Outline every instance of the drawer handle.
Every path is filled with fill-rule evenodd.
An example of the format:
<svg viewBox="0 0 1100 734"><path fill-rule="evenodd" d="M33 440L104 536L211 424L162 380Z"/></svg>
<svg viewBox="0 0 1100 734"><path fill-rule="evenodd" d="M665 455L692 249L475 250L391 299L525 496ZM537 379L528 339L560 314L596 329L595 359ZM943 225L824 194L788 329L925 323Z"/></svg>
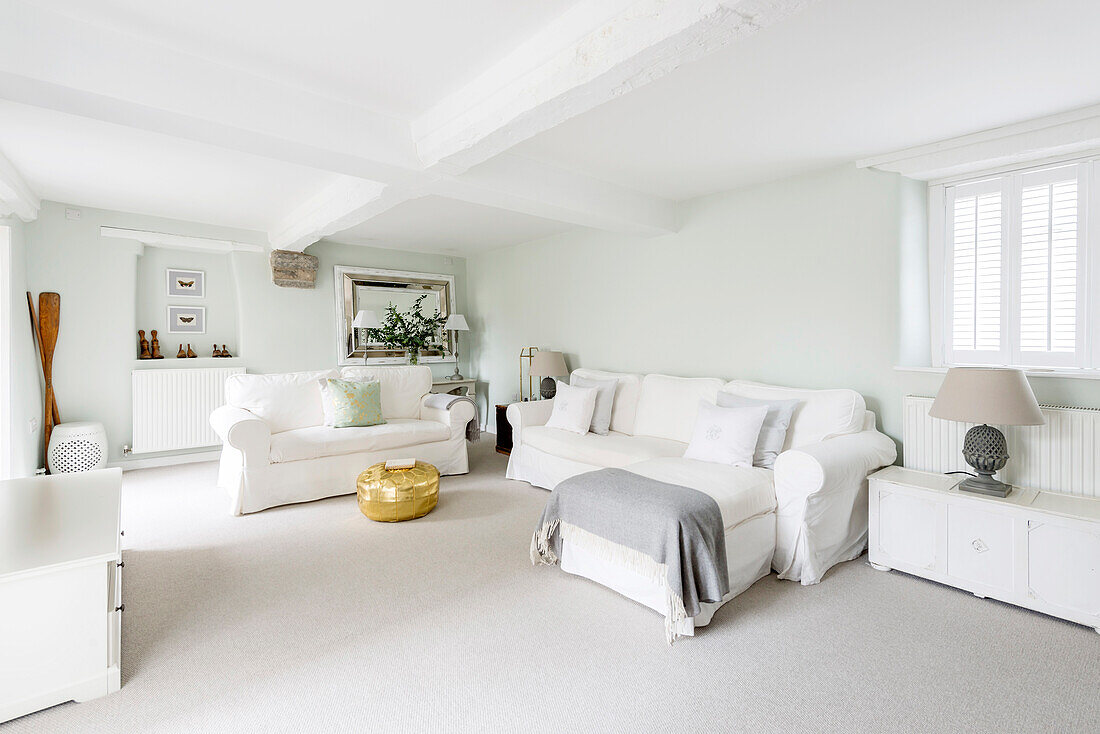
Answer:
<svg viewBox="0 0 1100 734"><path fill-rule="evenodd" d="M984 553L989 549L982 539L978 538L973 540L971 544L974 549L977 553Z"/></svg>
<svg viewBox="0 0 1100 734"><path fill-rule="evenodd" d="M118 568L124 568L124 561L120 561L116 564Z"/></svg>
<svg viewBox="0 0 1100 734"><path fill-rule="evenodd" d="M125 605L124 603L115 608L116 613L117 612L124 612L125 610Z"/></svg>

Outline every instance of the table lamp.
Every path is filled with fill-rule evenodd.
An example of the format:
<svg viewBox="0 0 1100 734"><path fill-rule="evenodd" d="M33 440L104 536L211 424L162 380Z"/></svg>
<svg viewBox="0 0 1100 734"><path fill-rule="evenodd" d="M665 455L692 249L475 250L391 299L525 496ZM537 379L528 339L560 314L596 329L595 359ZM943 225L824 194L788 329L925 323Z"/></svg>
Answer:
<svg viewBox="0 0 1100 734"><path fill-rule="evenodd" d="M455 381L464 379L459 370L459 336L457 332L462 331L470 331L463 314L452 314L448 316L443 328L446 330L456 332L454 335L455 343L455 369L453 374L446 379Z"/></svg>
<svg viewBox="0 0 1100 734"><path fill-rule="evenodd" d="M553 378L557 376L567 375L568 371L561 351L538 351L533 354L530 369L530 375L544 377L540 383L540 395L544 398L553 398L556 392L556 384Z"/></svg>
<svg viewBox="0 0 1100 734"><path fill-rule="evenodd" d="M964 460L977 472L977 476L966 479L960 484L960 490L998 497L1007 497L1011 489L1009 485L994 479L993 475L1005 466L1009 458L1005 436L1001 431L989 424L1008 425L1044 425L1045 421L1032 390L1023 372L1017 369L999 368L950 368L929 412L929 416L953 421L979 424L969 429L964 438L963 452Z"/></svg>
<svg viewBox="0 0 1100 734"><path fill-rule="evenodd" d="M379 320L376 313L372 310L359 310L353 319L352 324L352 329L380 329L382 325ZM363 364L367 365L366 349L364 346L364 351Z"/></svg>

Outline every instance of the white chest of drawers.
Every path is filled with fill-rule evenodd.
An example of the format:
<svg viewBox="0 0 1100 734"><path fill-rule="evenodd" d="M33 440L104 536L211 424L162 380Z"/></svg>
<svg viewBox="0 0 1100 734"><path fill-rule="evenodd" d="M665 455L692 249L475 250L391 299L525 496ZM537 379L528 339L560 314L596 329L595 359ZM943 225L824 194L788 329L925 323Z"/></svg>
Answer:
<svg viewBox="0 0 1100 734"><path fill-rule="evenodd" d="M79 473L0 481L0 722L70 700L83 701L119 690L120 684L121 622L121 562L119 533L121 470L116 468Z"/></svg>
<svg viewBox="0 0 1100 734"><path fill-rule="evenodd" d="M1100 631L1100 500L1021 488L1002 499L961 492L956 486L965 477L922 472L890 466L869 477L869 561L879 570L895 569L970 591L977 596L993 598L1086 625Z"/></svg>

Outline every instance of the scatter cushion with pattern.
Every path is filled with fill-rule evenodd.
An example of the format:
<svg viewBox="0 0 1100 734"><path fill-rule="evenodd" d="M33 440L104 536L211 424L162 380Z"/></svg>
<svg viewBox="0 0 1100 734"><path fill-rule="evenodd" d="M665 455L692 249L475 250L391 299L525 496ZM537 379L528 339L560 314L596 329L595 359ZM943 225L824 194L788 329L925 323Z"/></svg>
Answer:
<svg viewBox="0 0 1100 734"><path fill-rule="evenodd" d="M761 429L768 411L767 405L738 408L722 408L702 399L699 404L699 411L691 441L683 458L717 463L737 467L752 467L754 455Z"/></svg>
<svg viewBox="0 0 1100 734"><path fill-rule="evenodd" d="M577 387L558 381L551 415L545 425L549 428L555 428L579 434L585 434L589 432L597 395L597 389Z"/></svg>
<svg viewBox="0 0 1100 734"><path fill-rule="evenodd" d="M382 412L380 383L376 381L354 381L338 379L328 379L328 392L332 399L333 415L333 426L337 428L371 426L385 423Z"/></svg>

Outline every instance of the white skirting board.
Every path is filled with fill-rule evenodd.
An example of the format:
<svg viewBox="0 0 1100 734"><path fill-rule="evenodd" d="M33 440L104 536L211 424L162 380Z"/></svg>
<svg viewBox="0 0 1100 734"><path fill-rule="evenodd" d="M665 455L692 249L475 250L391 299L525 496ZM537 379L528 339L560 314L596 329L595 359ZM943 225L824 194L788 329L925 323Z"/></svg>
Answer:
<svg viewBox="0 0 1100 734"><path fill-rule="evenodd" d="M132 470L197 463L214 462L220 460L221 454L221 449L214 449L162 456L146 457L129 460L123 460L109 463L108 466L121 468L124 472Z"/></svg>

